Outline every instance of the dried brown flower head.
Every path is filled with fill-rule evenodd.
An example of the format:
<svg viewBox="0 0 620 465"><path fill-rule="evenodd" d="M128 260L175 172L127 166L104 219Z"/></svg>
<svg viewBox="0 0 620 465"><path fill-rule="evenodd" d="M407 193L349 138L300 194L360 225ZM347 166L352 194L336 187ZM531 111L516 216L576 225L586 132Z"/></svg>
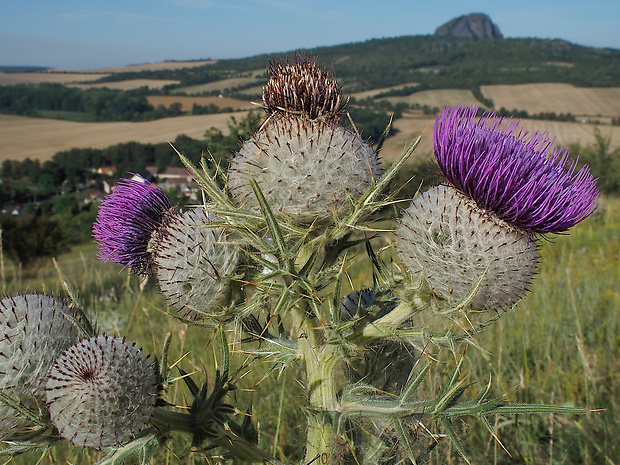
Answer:
<svg viewBox="0 0 620 465"><path fill-rule="evenodd" d="M345 111L347 100L342 98L341 92L342 86L338 84L333 72L320 69L316 64L316 60L297 53L293 65L279 59L271 61L267 69L270 77L263 90L263 104L268 115L302 114L312 119L322 117L329 121L336 122Z"/></svg>

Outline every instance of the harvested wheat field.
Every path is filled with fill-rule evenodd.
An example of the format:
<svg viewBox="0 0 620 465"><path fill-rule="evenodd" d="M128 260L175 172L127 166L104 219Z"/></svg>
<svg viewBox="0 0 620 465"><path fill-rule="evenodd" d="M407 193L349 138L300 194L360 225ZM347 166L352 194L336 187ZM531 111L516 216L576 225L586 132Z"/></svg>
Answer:
<svg viewBox="0 0 620 465"><path fill-rule="evenodd" d="M144 143L154 143L172 141L181 133L196 139L201 139L209 128L215 127L226 133L232 114L238 119L245 117L245 111L233 114L227 113L177 117L145 122L116 122L82 123L50 119L1 116L0 121L0 162L7 159L20 160L28 158L44 161L50 159L55 153L73 148L102 148L121 143L133 141Z"/></svg>
<svg viewBox="0 0 620 465"><path fill-rule="evenodd" d="M122 67L83 70L67 69L55 69L43 71L12 73L0 72L0 85L51 83L70 84L96 80L114 73L147 71L172 70L194 67L215 63L215 60L204 60L200 61L176 61L130 65ZM127 90L145 86L152 88L160 88L164 85L178 83L178 81L154 80L147 79L145 80L133 80L114 83L97 84L96 87L107 87L113 89Z"/></svg>
<svg viewBox="0 0 620 465"><path fill-rule="evenodd" d="M109 75L109 74L75 73L38 72L22 73L12 73L0 72L0 85L34 84L47 83L68 84L89 81L93 81Z"/></svg>
<svg viewBox="0 0 620 465"><path fill-rule="evenodd" d="M410 160L416 158L428 158L432 152L433 144L432 140L433 138L432 132L435 118L429 117L421 117L417 115L405 113L402 118L397 119L393 123L394 134L385 141L381 151L381 157L384 162L391 162L400 156L418 135L423 134L422 140Z"/></svg>
<svg viewBox="0 0 620 465"><path fill-rule="evenodd" d="M432 107L442 108L446 106L463 105L480 105L480 102L475 98L470 90L462 89L441 89L437 90L429 90L417 92L407 96L397 97L387 97L386 99L393 103L403 102L413 104L426 105Z"/></svg>
<svg viewBox="0 0 620 465"><path fill-rule="evenodd" d="M8 116L0 115L0 139L2 143L0 150L0 161L7 159L21 160L26 158L48 160L57 152L77 148L103 148L120 143L132 141L144 143L154 143L172 140L181 134L198 139L202 138L207 129L214 127L226 132L232 115L239 121L247 112L241 112L177 117L145 122L117 122L83 123L48 119ZM381 155L386 162L394 161L416 136L424 132L422 141L413 157L428 157L432 151L432 133L434 118L413 113L405 113L403 117L394 121L395 134L386 140ZM524 120L521 126L530 131L547 131L557 138L557 143L563 145L578 143L585 146L595 144L594 131L597 125L536 120ZM620 146L620 126L598 126L602 134L612 138L612 148ZM177 100L182 97L169 96L170 100Z"/></svg>
<svg viewBox="0 0 620 465"><path fill-rule="evenodd" d="M100 73L117 73L132 72L147 71L170 70L175 70L201 66L215 63L217 60L202 60L200 61L171 61L151 63L137 64L118 67L95 69L89 70L89 72ZM63 70L67 72L72 70Z"/></svg>
<svg viewBox="0 0 620 465"><path fill-rule="evenodd" d="M480 86L484 96L493 100L495 109L503 107L511 111L515 109L524 110L531 114L535 114L543 112L570 113L574 115L597 116L620 116L620 88L583 88L561 83L537 83L533 84Z"/></svg>
<svg viewBox="0 0 620 465"><path fill-rule="evenodd" d="M352 96L357 99L364 99L370 97L374 97L379 94L387 92L393 90L398 90L402 89L406 87L413 87L418 85L418 83L413 82L409 83L382 88L353 93Z"/></svg>
<svg viewBox="0 0 620 465"><path fill-rule="evenodd" d="M208 107L211 104L215 105L219 108L231 108L234 110L251 109L255 107L251 102L225 97L197 97L175 96L148 96L147 99L150 104L156 107L160 105L167 107L176 102L181 103L181 111L191 111L194 104Z"/></svg>

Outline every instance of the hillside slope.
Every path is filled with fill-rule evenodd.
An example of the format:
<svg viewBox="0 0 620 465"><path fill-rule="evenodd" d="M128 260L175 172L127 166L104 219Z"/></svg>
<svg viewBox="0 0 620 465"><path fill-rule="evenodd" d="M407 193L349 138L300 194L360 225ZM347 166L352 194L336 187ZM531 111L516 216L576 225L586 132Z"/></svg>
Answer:
<svg viewBox="0 0 620 465"><path fill-rule="evenodd" d="M493 40L430 36L406 36L397 38L375 39L363 42L316 48L311 51L323 66L333 65L339 78L349 86L355 86L355 92L413 82L421 83L429 88L466 88L495 84L516 84L542 82L559 82L588 87L607 87L620 85L620 50L586 47L559 40L535 39L511 39ZM145 78L178 80L182 87L221 80L264 68L270 58L292 56L294 50L286 53L268 54L241 59L221 60L211 64L178 70L143 71L134 73L117 73L101 79L106 81Z"/></svg>

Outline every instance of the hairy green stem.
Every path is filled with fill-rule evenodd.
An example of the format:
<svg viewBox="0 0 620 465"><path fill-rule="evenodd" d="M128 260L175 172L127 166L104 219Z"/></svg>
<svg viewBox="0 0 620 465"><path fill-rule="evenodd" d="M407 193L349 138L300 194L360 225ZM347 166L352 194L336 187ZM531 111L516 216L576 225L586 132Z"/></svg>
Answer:
<svg viewBox="0 0 620 465"><path fill-rule="evenodd" d="M421 298L417 297L414 302L404 302L400 304L384 316L368 324L351 335L349 340L360 346L381 338L388 338L394 335L396 329L403 323L411 317L416 310L423 308L425 304Z"/></svg>
<svg viewBox="0 0 620 465"><path fill-rule="evenodd" d="M337 437L336 425L334 425L331 416L333 412L338 410L337 385L336 381L343 358L337 354L334 346L327 344L316 346L311 344L312 337L308 337L306 343L302 342L300 347L306 372L306 381L309 397L309 406L307 440L306 462L308 462L318 456L321 456L321 463L336 463L333 459Z"/></svg>
<svg viewBox="0 0 620 465"><path fill-rule="evenodd" d="M342 384L344 375L340 369L344 362L344 358L338 351L336 346L326 342L325 331L315 317L307 312L308 303L298 306L293 311L299 344L299 353L305 369L306 379L306 387L309 399L307 435L307 446L305 463L314 462L318 458L318 463L324 463L337 464L334 454L338 435L337 427L332 419L333 413L339 410L338 385Z"/></svg>

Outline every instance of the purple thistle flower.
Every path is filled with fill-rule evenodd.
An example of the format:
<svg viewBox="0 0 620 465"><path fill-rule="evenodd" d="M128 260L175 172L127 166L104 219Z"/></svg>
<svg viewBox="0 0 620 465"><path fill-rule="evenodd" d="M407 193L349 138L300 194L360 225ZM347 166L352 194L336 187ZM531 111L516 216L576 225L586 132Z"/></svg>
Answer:
<svg viewBox="0 0 620 465"><path fill-rule="evenodd" d="M587 164L575 174L577 160L570 159L567 148L552 148L552 142L547 133L531 133L521 130L516 132L519 121L497 117L493 112L485 113L479 121L474 121L478 107L460 107L445 108L437 119L434 130L434 152L441 173L448 183L474 200L481 209L494 213L497 217L522 230L540 234L564 232L591 214L596 208L595 202L599 193Z"/></svg>
<svg viewBox="0 0 620 465"><path fill-rule="evenodd" d="M149 247L149 243L156 232L161 231L168 218L177 213L177 210L163 191L151 183L136 175L134 179L124 179L120 180L113 192L104 199L99 209L98 215L93 227L93 235L99 247L97 257L104 262L109 261L121 264L125 267L130 266L134 274L148 274L152 264L151 251Z"/></svg>

